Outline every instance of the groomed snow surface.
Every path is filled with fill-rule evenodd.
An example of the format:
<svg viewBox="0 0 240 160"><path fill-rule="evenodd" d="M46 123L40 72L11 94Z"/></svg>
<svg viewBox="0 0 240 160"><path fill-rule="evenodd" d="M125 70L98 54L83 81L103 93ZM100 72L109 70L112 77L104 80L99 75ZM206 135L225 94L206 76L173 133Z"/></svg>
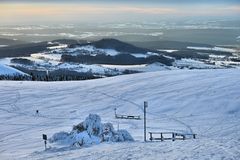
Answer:
<svg viewBox="0 0 240 160"><path fill-rule="evenodd" d="M0 81L0 160L29 159L76 159L81 160L98 159L102 160L109 159L136 159L146 160L167 159L187 159L240 160L240 73L238 69L221 69L217 70L179 70L152 72L128 75L85 81L59 82ZM42 139L42 134L47 134L49 138L59 131L71 131L73 126L78 124L83 121L90 113L101 115L101 122L104 123L108 122L112 123L114 128L125 129L131 134L135 141L133 142L105 142L95 145L91 145L86 147L80 146L72 146L68 144L48 143L48 149L44 151L44 143ZM143 142L143 120L119 120L114 118L114 108L117 108L117 113L127 115L143 115L143 100L148 101L147 116L147 131L171 131L183 133L189 133L193 132L197 134L197 139L188 139L184 141ZM36 115L36 110L40 111Z"/></svg>

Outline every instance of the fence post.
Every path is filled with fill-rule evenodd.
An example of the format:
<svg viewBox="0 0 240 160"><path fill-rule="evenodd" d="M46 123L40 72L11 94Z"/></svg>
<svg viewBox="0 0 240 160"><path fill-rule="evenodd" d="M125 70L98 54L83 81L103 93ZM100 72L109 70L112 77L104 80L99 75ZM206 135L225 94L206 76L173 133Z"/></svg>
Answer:
<svg viewBox="0 0 240 160"><path fill-rule="evenodd" d="M175 133L172 133L172 141L175 141Z"/></svg>
<svg viewBox="0 0 240 160"><path fill-rule="evenodd" d="M183 135L183 140L185 140L185 135Z"/></svg>
<svg viewBox="0 0 240 160"><path fill-rule="evenodd" d="M193 134L193 139L196 139L196 134Z"/></svg>
<svg viewBox="0 0 240 160"><path fill-rule="evenodd" d="M150 134L150 140L152 141L153 140L152 133L153 132L149 132Z"/></svg>
<svg viewBox="0 0 240 160"><path fill-rule="evenodd" d="M144 103L144 140L146 143L146 109L148 105L148 104L145 100Z"/></svg>

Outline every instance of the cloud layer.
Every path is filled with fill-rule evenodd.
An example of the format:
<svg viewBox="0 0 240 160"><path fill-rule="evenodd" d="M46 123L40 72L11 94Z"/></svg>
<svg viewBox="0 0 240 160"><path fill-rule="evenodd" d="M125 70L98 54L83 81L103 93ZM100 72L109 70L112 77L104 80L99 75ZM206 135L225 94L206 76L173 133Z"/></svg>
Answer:
<svg viewBox="0 0 240 160"><path fill-rule="evenodd" d="M100 1L92 0L88 1L84 0L71 0L67 1L55 0L27 0L23 1L5 0L0 0L0 18L2 23L15 22L31 22L37 21L54 22L59 22L66 21L64 22L74 21L72 22L101 21L101 22L108 21L123 20L127 21L136 20L140 21L148 19L157 20L157 16L179 17L194 16L198 17L201 16L217 16L215 17L224 16L235 16L240 15L240 2L235 0L224 1L220 0L212 0L211 2L204 0L194 1L186 0L182 0L180 4L180 2L176 0L151 0L147 1L139 0L128 0L114 1L104 0Z"/></svg>

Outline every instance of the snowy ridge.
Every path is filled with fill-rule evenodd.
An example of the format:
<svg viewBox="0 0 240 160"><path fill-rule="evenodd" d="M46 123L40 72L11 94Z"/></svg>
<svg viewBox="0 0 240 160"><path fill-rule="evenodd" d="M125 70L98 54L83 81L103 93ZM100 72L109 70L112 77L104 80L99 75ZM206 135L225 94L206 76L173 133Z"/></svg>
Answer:
<svg viewBox="0 0 240 160"><path fill-rule="evenodd" d="M26 75L26 74L14 68L1 64L0 65L0 75L7 75L11 76L18 75Z"/></svg>
<svg viewBox="0 0 240 160"><path fill-rule="evenodd" d="M217 70L180 70L152 72L129 75L86 81L60 82L32 82L0 81L0 88L0 156L2 160L9 159L79 159L83 160L92 159L167 159L230 159L237 160L240 156L240 110L239 106L240 102L240 72L236 69L221 69ZM54 145L50 144L51 148L45 151L41 137L43 133L47 134L50 138L54 133L61 131L67 131L71 130L72 126L81 123L89 113L94 113L100 115L103 122L111 122L116 129L119 123L119 129L125 128L132 135L136 142L113 143L104 143L86 148L71 147L64 145ZM172 131L184 133L193 132L197 134L197 140L173 141L154 143L143 143L143 122L135 120L118 120L114 118L114 107L119 114L138 115L142 116L143 100L148 101L149 105L147 109L147 131ZM36 109L39 109L39 115L35 114Z"/></svg>

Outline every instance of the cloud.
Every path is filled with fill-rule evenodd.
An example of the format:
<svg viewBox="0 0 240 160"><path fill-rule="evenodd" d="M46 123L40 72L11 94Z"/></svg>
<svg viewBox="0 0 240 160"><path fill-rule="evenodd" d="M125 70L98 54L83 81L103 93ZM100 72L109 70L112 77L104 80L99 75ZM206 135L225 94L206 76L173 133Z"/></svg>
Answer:
<svg viewBox="0 0 240 160"><path fill-rule="evenodd" d="M174 8L169 8L161 7L163 8L157 7L159 8L149 7L121 7L120 6L119 11L128 12L139 13L154 14L166 14L175 13L176 11L176 9Z"/></svg>
<svg viewBox="0 0 240 160"><path fill-rule="evenodd" d="M157 8L147 7L141 7L115 6L100 6L80 5L31 5L27 5L17 4L11 5L7 4L5 5L1 5L0 8L0 14L4 16L4 15L21 16L30 16L59 15L66 15L73 14L71 15L78 14L97 14L118 13L127 13L125 12L132 13L137 13L158 14L163 14L174 13L175 9L173 8L167 8L161 7Z"/></svg>
<svg viewBox="0 0 240 160"><path fill-rule="evenodd" d="M215 5L204 4L198 5L194 4L190 5L176 5L180 3L175 3L175 5L158 5L153 3L148 3L145 1L146 5L140 4L140 3L135 5L131 4L127 5L127 3L118 5L116 3L121 1L116 1L109 4L92 3L96 1L92 1L91 0L92 4L78 3L75 4L71 3L54 3L56 4L50 3L4 3L0 5L0 18L2 23L8 22L10 23L19 22L23 23L33 21L38 22L42 21L47 22L57 22L62 21L67 22L74 22L79 21L83 22L90 21L96 22L94 21L102 22L104 21L139 20L139 21L151 19L156 19L157 15L166 16L178 17L183 16L223 16L240 15L240 5ZM143 1L140 2L144 3Z"/></svg>
<svg viewBox="0 0 240 160"><path fill-rule="evenodd" d="M164 4L179 4L184 3L184 4L205 3L209 4L212 3L220 4L221 3L240 3L239 0L210 0L212 1L206 0L169 0L132 0L95 0L58 0L0 0L0 2L5 2L7 3L12 2L17 3L21 2L26 3L82 3L86 2L91 3L123 3L128 4L133 3L137 4L142 3L147 3Z"/></svg>

